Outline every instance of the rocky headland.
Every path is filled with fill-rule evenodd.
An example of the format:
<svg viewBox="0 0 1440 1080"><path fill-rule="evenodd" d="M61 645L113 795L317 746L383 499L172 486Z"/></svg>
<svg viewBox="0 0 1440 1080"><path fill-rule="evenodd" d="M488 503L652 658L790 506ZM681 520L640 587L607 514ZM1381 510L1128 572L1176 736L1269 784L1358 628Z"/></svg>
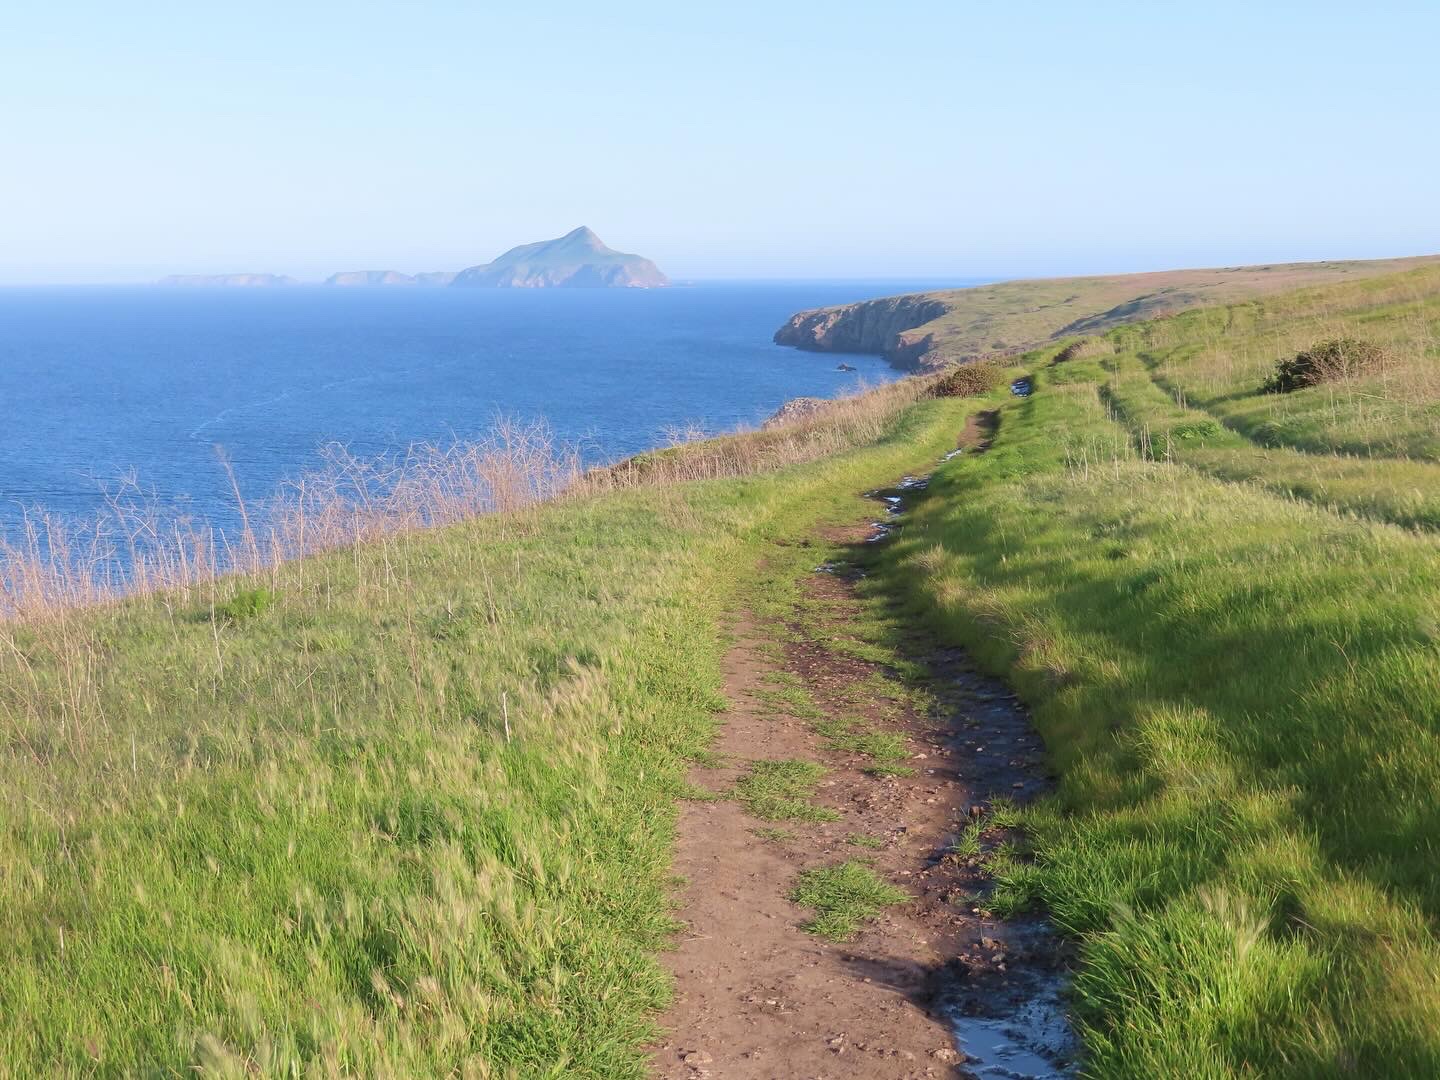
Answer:
<svg viewBox="0 0 1440 1080"><path fill-rule="evenodd" d="M882 355L894 366L908 370L920 370L936 365L931 335L917 329L947 313L950 307L941 299L923 294L887 298L803 312L792 317L774 336L775 343L815 351Z"/></svg>

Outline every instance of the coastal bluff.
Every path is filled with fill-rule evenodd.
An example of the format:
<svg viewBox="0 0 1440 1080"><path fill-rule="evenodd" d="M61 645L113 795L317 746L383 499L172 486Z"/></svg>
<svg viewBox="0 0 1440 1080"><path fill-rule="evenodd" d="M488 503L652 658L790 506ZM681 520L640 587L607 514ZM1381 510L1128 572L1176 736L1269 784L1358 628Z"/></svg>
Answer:
<svg viewBox="0 0 1440 1080"><path fill-rule="evenodd" d="M777 344L815 351L882 355L897 368L919 370L929 366L928 356L933 350L932 335L918 329L948 313L951 309L943 298L921 294L886 298L802 312L794 316L774 334L774 340Z"/></svg>
<svg viewBox="0 0 1440 1080"><path fill-rule="evenodd" d="M775 344L822 352L879 354L900 371L930 371L995 356L1014 355L1066 337L1099 334L1121 324L1171 315L1200 305L1233 303L1286 290L1356 280L1415 269L1440 260L1440 255L1399 259L1278 264L1073 278L1024 279L964 288L895 296L798 312L774 333Z"/></svg>

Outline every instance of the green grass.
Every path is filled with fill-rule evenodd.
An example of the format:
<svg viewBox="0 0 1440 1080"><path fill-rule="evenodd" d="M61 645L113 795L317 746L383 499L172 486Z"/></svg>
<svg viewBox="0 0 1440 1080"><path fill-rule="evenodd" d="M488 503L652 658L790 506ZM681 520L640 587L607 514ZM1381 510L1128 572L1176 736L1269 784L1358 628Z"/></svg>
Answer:
<svg viewBox="0 0 1440 1080"><path fill-rule="evenodd" d="M1055 797L1018 813L1033 859L1011 844L983 856L1003 880L989 905L1003 913L1039 900L1080 947L1074 994L1091 1074L1102 1076L1440 1076L1440 878L1434 871L1440 816L1440 542L1433 533L1430 439L1440 396L1426 397L1439 363L1432 334L1440 307L1440 272L1428 271L1190 314L1114 333L1114 358L1037 367L1036 395L1005 405L992 450L943 467L866 586L908 600L908 613L1010 677L1031 706L1061 780ZM1408 364L1405 382L1259 396L1264 369L1339 325L1383 342ZM1249 420L1265 409L1297 410L1275 446L1261 445ZM1324 490L1301 490L1301 476L1319 477ZM979 833L961 845L978 854Z"/></svg>
<svg viewBox="0 0 1440 1080"><path fill-rule="evenodd" d="M0 977L0 1070L15 1075L265 1074L638 1076L668 982L655 958L672 931L670 857L676 805L691 761L701 760L721 706L722 617L776 543L861 510L853 492L934 460L949 446L964 410L932 401L901 416L881 443L766 475L619 492L364 545L241 580L0 629L0 933L7 945ZM250 590L263 590L272 604L228 604Z"/></svg>
<svg viewBox="0 0 1440 1080"><path fill-rule="evenodd" d="M839 814L832 809L817 805L810 801L819 782L828 771L818 763L802 760L759 760L751 763L749 770L736 782L735 796L753 816L769 821L786 820L817 822L838 820Z"/></svg>
<svg viewBox="0 0 1440 1080"><path fill-rule="evenodd" d="M213 612L215 618L230 621L237 621L262 615L274 606L276 598L274 592L264 588L250 588L239 590L228 599L215 604Z"/></svg>
<svg viewBox="0 0 1440 1080"><path fill-rule="evenodd" d="M815 909L815 916L802 925L808 932L837 941L846 941L854 937L865 924L878 916L884 907L905 902L910 898L908 894L882 880L865 863L852 860L832 866L801 872L790 897L795 903Z"/></svg>
<svg viewBox="0 0 1440 1080"><path fill-rule="evenodd" d="M981 837L988 825L984 820L976 820L968 823L952 846L950 853L961 858L972 858L980 856L982 852Z"/></svg>
<svg viewBox="0 0 1440 1080"><path fill-rule="evenodd" d="M803 720L815 720L825 715L805 686L798 684L782 684L776 689L761 689L754 691L755 698L772 711ZM784 673L770 673L775 676Z"/></svg>
<svg viewBox="0 0 1440 1080"><path fill-rule="evenodd" d="M1023 810L997 803L988 823L1024 832L986 851L978 830L960 841L1000 876L992 910L1044 905L1076 944L1075 1002L1092 1074L1105 1077L1440 1076L1440 878L1434 871L1440 821L1440 538L1435 534L1440 271L1422 269L1114 330L1109 349L1047 367L1048 352L1024 360L1038 390L1030 399L925 401L903 413L880 442L767 474L628 490L379 541L243 579L0 627L0 1062L13 1075L339 1074L636 1077L669 985L655 958L670 935L674 816L691 763L704 760L719 710L725 615L741 596L788 641L815 638L900 674L854 694L907 707L908 620L1009 676L1032 707L1060 780L1054 797ZM867 513L854 494L931 467L972 409L1001 405L993 448L948 462L884 550L869 550L856 613L805 600L797 580L823 558L813 530ZM1336 335L1379 341L1398 361L1385 377L1273 396L1257 392L1276 359ZM803 876L795 898L816 908L815 930L841 936L903 896L857 859ZM782 678L761 695L879 767L902 768L896 733L827 712ZM774 775L746 774L756 794L808 806L818 765L774 762ZM731 438L714 460L740 460L755 447Z"/></svg>
<svg viewBox="0 0 1440 1080"><path fill-rule="evenodd" d="M1352 282L1346 286L1312 290L1229 308L1190 312L1165 322L1134 328L1116 336L1122 349L1138 352L1160 387L1191 407L1202 410L1257 445L1365 458L1390 457L1430 463L1440 461L1440 383L1435 361L1440 354L1440 299L1435 295L1440 268L1431 267L1400 275ZM1353 337L1382 346L1392 361L1386 370L1364 378L1281 394L1255 393L1279 361L1330 337Z"/></svg>
<svg viewBox="0 0 1440 1080"><path fill-rule="evenodd" d="M902 734L872 726L863 718L832 718L815 725L816 731L826 738L828 748L868 759L870 763L866 768L867 773L880 776L902 776L913 775L914 769L901 763L910 757L907 742Z"/></svg>
<svg viewBox="0 0 1440 1080"><path fill-rule="evenodd" d="M1198 408L1179 405L1175 391L1163 388L1139 356L1124 351L1106 362L1107 377L1101 395L1128 429L1137 448L1147 456L1179 462L1221 480L1248 483L1277 493L1379 521L1426 529L1440 529L1440 462L1396 457L1377 466L1374 455L1358 456L1337 452L1324 444L1310 451L1283 444L1264 446L1225 426L1221 418ZM1432 425L1440 430L1440 386L1437 382L1436 401L1415 413L1417 421L1429 413ZM1373 411L1373 403L1358 387L1346 389L1351 401ZM1339 408L1333 387L1297 392L1332 397L1332 417ZM1232 347L1241 348L1245 340L1237 334ZM1384 431L1394 432L1394 424L1384 424ZM1251 392L1249 398L1274 397Z"/></svg>
<svg viewBox="0 0 1440 1080"><path fill-rule="evenodd" d="M844 839L847 844L867 849L876 850L884 848L885 842L884 838L863 834L855 834L851 833Z"/></svg>

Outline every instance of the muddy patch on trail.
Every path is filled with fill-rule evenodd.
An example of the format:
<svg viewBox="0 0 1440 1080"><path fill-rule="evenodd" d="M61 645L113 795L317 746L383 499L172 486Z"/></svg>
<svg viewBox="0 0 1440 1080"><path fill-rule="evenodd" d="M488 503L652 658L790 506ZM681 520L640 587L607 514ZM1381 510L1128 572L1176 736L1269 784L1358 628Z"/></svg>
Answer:
<svg viewBox="0 0 1440 1080"><path fill-rule="evenodd" d="M966 1073L979 1078L1056 1078L1072 1076L1080 1048L1063 998L1068 984L1067 948L1045 918L1031 915L1000 919L987 915L985 900L996 884L986 867L987 856L1016 838L1012 829L994 822L996 806L1021 805L1047 792L1054 782L1045 769L1043 745L1025 708L1006 684L974 670L962 650L940 649L924 659L940 690L937 700L948 715L945 758L950 779L973 793L974 801L966 810L959 829L935 855L934 866L943 871L927 881L927 900L959 909L949 921L955 957L935 979L935 1006L950 1020ZM997 425L990 414L980 414L968 424L961 448L984 453ZM876 491L893 515L903 514L907 499ZM900 526L892 517L881 533L865 536L865 543L883 542ZM907 478L895 490L914 492L926 487Z"/></svg>
<svg viewBox="0 0 1440 1080"><path fill-rule="evenodd" d="M692 769L691 782L718 797L683 803L674 871L685 879L678 914L686 925L666 963L675 974L676 1001L661 1022L670 1034L651 1050L654 1076L687 1080L793 1077L924 1078L1067 1076L1076 1052L1062 1008L1064 949L1042 918L996 919L986 914L993 883L986 867L991 853L1010 840L1005 808L1047 790L1043 751L1023 708L1004 684L973 669L963 653L912 639L923 677L904 679L855 629L873 616L858 593L866 566L873 565L875 532L902 526L906 504L926 488L927 477L910 477L874 495L890 509L879 522L823 530L827 558L803 579L806 614L779 626L742 618L725 668L728 711L716 745L717 765ZM828 940L805 931L814 912L791 900L804 872L858 862L907 896L883 910L847 941ZM787 820L762 820L736 795L742 777L759 764L799 761L824 767L812 796L818 812Z"/></svg>
<svg viewBox="0 0 1440 1080"><path fill-rule="evenodd" d="M920 749L910 760L916 777L872 785L852 795L857 822L878 830L900 820L910 864L888 863L883 867L916 897L910 913L943 958L926 976L923 1006L947 1021L958 1052L959 1075L981 1078L1057 1078L1071 1076L1080 1051L1066 1012L1068 949L1045 919L1034 915L998 918L987 913L995 882L985 864L996 850L1018 839L1013 829L993 821L1050 789L1043 747L1022 704L1006 685L975 670L959 650L935 650L924 657L936 703L928 723L911 718L910 741ZM866 667L819 646L799 645L790 647L793 669L803 672L808 684L839 698ZM856 579L840 571L812 589L842 601ZM911 870L918 848L924 851L920 867Z"/></svg>
<svg viewBox="0 0 1440 1080"><path fill-rule="evenodd" d="M957 442L957 449L946 456L947 460L959 453L966 452L976 454L987 452L999 430L1000 418L999 410L985 410L969 416Z"/></svg>

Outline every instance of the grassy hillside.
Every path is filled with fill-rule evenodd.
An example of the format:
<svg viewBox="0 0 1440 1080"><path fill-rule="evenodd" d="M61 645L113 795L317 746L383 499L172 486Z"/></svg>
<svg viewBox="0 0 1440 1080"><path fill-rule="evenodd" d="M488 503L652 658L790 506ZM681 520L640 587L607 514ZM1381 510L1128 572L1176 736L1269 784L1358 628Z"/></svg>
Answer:
<svg viewBox="0 0 1440 1080"><path fill-rule="evenodd" d="M1389 275L1437 260L1432 256L1414 259L1319 262L1011 282L935 294L946 302L950 312L915 332L932 336L932 350L945 360L969 359L995 352L1014 352L1068 335L1102 333L1124 323L1157 318L1196 307L1218 305L1327 283Z"/></svg>
<svg viewBox="0 0 1440 1080"><path fill-rule="evenodd" d="M818 347L856 350L885 352L908 367L934 368L998 354L1014 354L1075 334L1101 334L1120 325L1168 316L1193 308L1228 304L1312 286L1363 280L1435 263L1440 255L1406 259L1296 263L1089 277L1019 280L972 288L913 295L897 306L897 300L865 302L796 316L792 323L819 322L824 328L818 333ZM809 336L798 333L787 339L782 329L782 343L813 347Z"/></svg>
<svg viewBox="0 0 1440 1080"><path fill-rule="evenodd" d="M1382 280L1318 289L1118 330L1088 358L1052 363L1056 349L1030 355L1038 392L1028 400L1001 403L993 449L946 465L891 552L890 575L873 587L908 595L912 612L1012 675L1031 702L1062 779L1058 797L1027 815L1035 861L1007 863L1004 906L1042 901L1082 944L1076 993L1095 1076L1433 1076L1440 1072L1440 877L1435 870L1440 782L1440 470L1435 443L1440 427L1440 271L1427 269ZM1278 359L1340 333L1384 344L1384 371L1285 395L1258 392Z"/></svg>
<svg viewBox="0 0 1440 1080"><path fill-rule="evenodd" d="M0 934L10 944L0 974L0 1074L638 1076L653 1014L668 992L655 958L671 927L668 880L674 805L716 722L723 614L756 570L813 566L825 553L775 555L824 521L855 516L855 494L936 462L974 411L994 410L991 441L944 464L863 586L876 603L1007 672L1033 707L1061 782L1054 799L1023 812L1031 852L996 854L1000 910L1041 903L1078 944L1075 998L1096 1077L1440 1075L1440 883L1433 850L1440 834L1440 456L1440 267L1124 325L1058 363L1059 343L1021 359L1035 395L912 400L898 387L805 426L666 450L585 480L584 495L435 529L380 530L359 546L85 611L45 601L0 628ZM1348 378L1281 395L1259 392L1278 360L1336 337L1374 342L1384 361Z"/></svg>
<svg viewBox="0 0 1440 1080"><path fill-rule="evenodd" d="M649 484L626 489L627 474L590 478L621 489L436 530L399 531L351 549L286 564L250 579L204 583L91 611L52 607L20 624L0 624L0 938L0 1075L101 1075L638 1076L651 1015L668 993L655 957L671 927L667 878L673 814L687 760L705 746L718 700L719 613L768 543L852 502L855 490L937 458L953 437L955 404L933 400L900 415L898 389L857 409L861 419L672 451L648 462ZM824 450L821 461L772 470Z"/></svg>

